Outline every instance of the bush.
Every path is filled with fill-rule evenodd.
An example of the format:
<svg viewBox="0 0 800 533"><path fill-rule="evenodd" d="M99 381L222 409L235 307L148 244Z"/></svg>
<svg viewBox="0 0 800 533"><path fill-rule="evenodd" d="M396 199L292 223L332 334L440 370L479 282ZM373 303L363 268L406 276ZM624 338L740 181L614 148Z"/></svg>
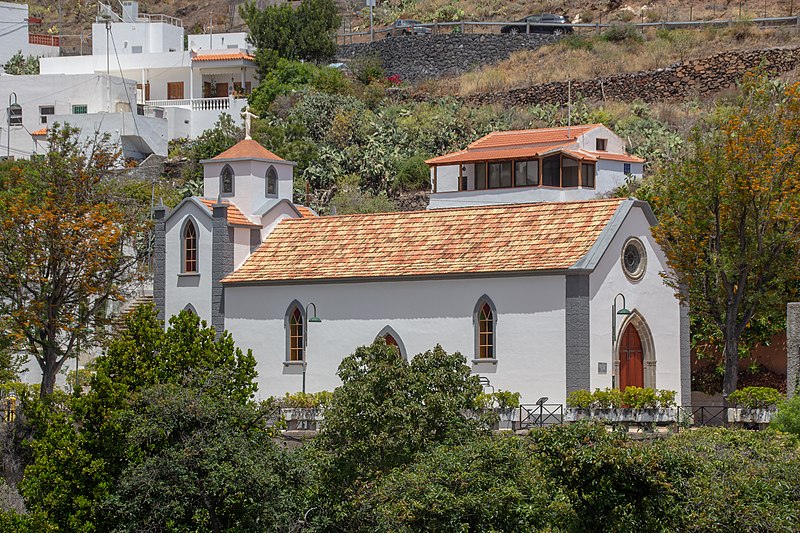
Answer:
<svg viewBox="0 0 800 533"><path fill-rule="evenodd" d="M564 504L558 487L546 478L528 443L515 436L491 436L453 445L438 446L423 454L413 464L395 470L376 482L373 493L366 498L366 507L375 509L377 517L373 531L546 531L571 519L571 510Z"/></svg>
<svg viewBox="0 0 800 533"><path fill-rule="evenodd" d="M678 492L680 512L674 516L678 520L662 528L666 530L689 532L730 531L800 531L800 515L797 511L797 499L800 492L800 451L793 439L778 438L770 431L733 430L718 428L700 428L693 431L687 431L652 444L661 461L670 460L683 466L668 478L670 487Z"/></svg>
<svg viewBox="0 0 800 533"><path fill-rule="evenodd" d="M586 390L576 390L567 395L566 403L568 407L582 409L587 409L594 403L594 398L591 392Z"/></svg>
<svg viewBox="0 0 800 533"><path fill-rule="evenodd" d="M622 405L622 392L617 389L610 389L608 388L604 390L596 389L593 395L594 402L593 403L593 407L604 409L611 408L616 408Z"/></svg>
<svg viewBox="0 0 800 533"><path fill-rule="evenodd" d="M602 33L601 37L604 41L617 43L630 42L638 43L643 41L643 37L634 24L614 24Z"/></svg>
<svg viewBox="0 0 800 533"><path fill-rule="evenodd" d="M642 388L633 386L631 387L626 387L622 394L622 406L637 409L656 408L658 405L658 399L657 392L651 388Z"/></svg>
<svg viewBox="0 0 800 533"><path fill-rule="evenodd" d="M292 394L288 393L278 402L281 407L308 408L319 408L324 409L330 404L333 394L329 391L320 391L316 393L311 393L297 392Z"/></svg>
<svg viewBox="0 0 800 533"><path fill-rule="evenodd" d="M729 402L739 407L750 409L764 409L778 405L784 398L782 394L774 388L766 387L746 387L735 391L728 398Z"/></svg>
<svg viewBox="0 0 800 533"><path fill-rule="evenodd" d="M418 155L404 159L398 166L398 170L394 180L393 187L396 190L407 191L426 190L429 188L430 170L425 162L425 158Z"/></svg>
<svg viewBox="0 0 800 533"><path fill-rule="evenodd" d="M796 395L789 400L783 402L779 405L777 413L773 417L770 426L773 429L800 436L800 395Z"/></svg>
<svg viewBox="0 0 800 533"><path fill-rule="evenodd" d="M558 524L553 524L555 531L669 531L675 515L680 512L675 490L670 483L684 466L664 454L659 454L649 445L634 441L626 436L608 432L603 425L591 423L575 423L569 425L533 430L530 436L535 448L535 457L540 460L549 480L564 491L566 504L574 511L572 523L562 527Z"/></svg>
<svg viewBox="0 0 800 533"><path fill-rule="evenodd" d="M356 79L364 85L368 85L373 81L383 80L385 77L385 73L380 56L375 55L361 55L353 58L349 63L349 67Z"/></svg>

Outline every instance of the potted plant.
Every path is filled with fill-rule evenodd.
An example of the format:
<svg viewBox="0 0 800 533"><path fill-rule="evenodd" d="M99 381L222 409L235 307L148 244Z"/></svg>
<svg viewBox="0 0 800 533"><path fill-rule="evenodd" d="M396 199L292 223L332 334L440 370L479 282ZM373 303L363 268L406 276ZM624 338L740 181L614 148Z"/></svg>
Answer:
<svg viewBox="0 0 800 533"><path fill-rule="evenodd" d="M316 393L306 393L300 392L292 394L287 393L284 397L278 401L281 408L281 413L286 421L288 430L319 430L324 420L323 411L329 405L332 397L332 393L328 391L321 391Z"/></svg>
<svg viewBox="0 0 800 533"><path fill-rule="evenodd" d="M728 422L736 424L760 427L767 426L777 410L777 406L785 398L778 390L768 387L745 387L730 394L727 401L735 407L728 407Z"/></svg>
<svg viewBox="0 0 800 533"><path fill-rule="evenodd" d="M482 393L476 399L476 410L464 413L467 417L479 420L483 420L495 430L513 430L518 422L518 411L520 404L520 393L501 390L491 393Z"/></svg>
<svg viewBox="0 0 800 533"><path fill-rule="evenodd" d="M596 389L593 393L585 390L572 391L567 399L567 407L564 419L567 422L589 419L603 420L610 423L655 424L677 423L678 412L675 405L676 392L668 390L658 390L650 388L628 387L623 391L612 389Z"/></svg>

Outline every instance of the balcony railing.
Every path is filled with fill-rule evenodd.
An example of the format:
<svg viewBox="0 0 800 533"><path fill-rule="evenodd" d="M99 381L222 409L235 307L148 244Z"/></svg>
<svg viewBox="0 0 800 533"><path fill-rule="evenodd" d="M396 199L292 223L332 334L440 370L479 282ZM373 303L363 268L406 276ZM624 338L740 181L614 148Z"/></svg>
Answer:
<svg viewBox="0 0 800 533"><path fill-rule="evenodd" d="M231 108L236 97L214 97L212 98L178 99L160 100L147 100L145 105L151 107L176 107L189 108L194 111L215 110L226 110Z"/></svg>
<svg viewBox="0 0 800 533"><path fill-rule="evenodd" d="M58 36L56 36L45 34L29 34L29 44L41 45L48 46L58 47L60 44L60 40Z"/></svg>

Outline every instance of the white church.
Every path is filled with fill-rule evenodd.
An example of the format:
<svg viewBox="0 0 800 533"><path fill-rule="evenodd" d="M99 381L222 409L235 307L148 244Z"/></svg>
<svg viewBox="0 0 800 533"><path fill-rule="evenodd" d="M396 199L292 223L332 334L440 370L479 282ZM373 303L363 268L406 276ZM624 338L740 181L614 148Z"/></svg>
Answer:
<svg viewBox="0 0 800 533"><path fill-rule="evenodd" d="M461 189L447 191L447 207L417 211L321 217L292 201L294 164L279 157L250 138L204 162L204 196L187 198L173 209L156 208L156 272L153 296L162 319L188 309L220 330L229 330L239 348L252 350L258 362L259 392L263 397L301 391L333 390L339 383L335 370L344 356L382 336L407 358L440 344L446 351L463 353L474 372L488 379L494 388L521 392L523 404L548 396L550 403L563 403L571 390L637 385L677 391L680 404L690 404L689 316L659 275L669 267L650 230L656 219L646 203L633 199L599 198L597 190L587 199L589 167L578 168L576 186L562 159L580 156L580 147L566 146L559 153L558 201L535 201L553 187L541 175L554 151L537 149L538 138L574 144L584 134L606 139L604 154L588 154L580 164L625 160L624 143L606 127L594 125L504 133L514 151L510 159L484 160L484 171L496 162L511 170L510 187L475 189L475 167ZM617 176L608 164L591 175L596 181L624 182L622 164ZM433 159L431 186L434 198L447 178ZM461 174L467 163L454 161ZM520 168L526 179L517 181Z"/></svg>

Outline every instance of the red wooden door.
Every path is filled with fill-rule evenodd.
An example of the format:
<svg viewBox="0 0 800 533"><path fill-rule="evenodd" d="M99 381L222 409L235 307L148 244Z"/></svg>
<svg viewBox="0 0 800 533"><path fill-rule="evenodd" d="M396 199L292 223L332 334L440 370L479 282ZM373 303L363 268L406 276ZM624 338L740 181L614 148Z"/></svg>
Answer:
<svg viewBox="0 0 800 533"><path fill-rule="evenodd" d="M620 344L619 353L620 362L619 369L619 377L620 389L623 390L628 386L644 387L643 362L643 353L641 340L636 329L632 324L628 324L622 336Z"/></svg>

